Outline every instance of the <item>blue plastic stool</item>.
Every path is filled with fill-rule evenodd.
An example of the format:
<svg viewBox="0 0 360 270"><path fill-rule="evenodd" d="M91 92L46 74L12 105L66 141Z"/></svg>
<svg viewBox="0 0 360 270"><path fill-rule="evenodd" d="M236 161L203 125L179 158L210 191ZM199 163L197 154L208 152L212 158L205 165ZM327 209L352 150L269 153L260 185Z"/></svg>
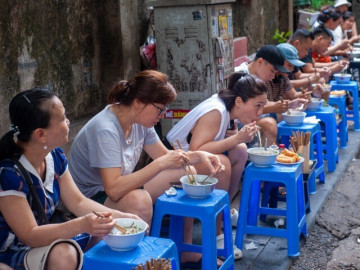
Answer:
<svg viewBox="0 0 360 270"><path fill-rule="evenodd" d="M323 137L325 137L326 141L322 146L323 150L325 150L324 159L327 160L328 172L332 172L336 171L336 164L338 161L338 153L337 136L336 125L335 108L330 106L326 107L320 107L320 109L316 111L308 111L307 114L309 116L314 116L321 121L324 125L324 132Z"/></svg>
<svg viewBox="0 0 360 270"><path fill-rule="evenodd" d="M180 189L174 197L168 197L165 193L159 197L156 202L151 231L151 235L159 238L160 234L162 220L165 215L170 215L169 233L169 237L175 242L178 249L179 257L181 259L181 253L185 251L202 253L202 269L217 269L217 257L221 256L225 258L223 265L218 269L234 269L233 243L232 236L230 212L230 205L228 193L222 190L215 189L208 198L200 199L193 199L189 197ZM202 245L188 244L183 242L183 221L184 217L190 217L199 219L202 224ZM217 249L216 242L216 216L222 212L224 225L224 249Z"/></svg>
<svg viewBox="0 0 360 270"><path fill-rule="evenodd" d="M301 132L311 132L310 149L309 157L312 161L316 157L317 163L315 169L315 173L310 175L308 180L309 192L311 194L316 194L316 178L319 177L320 183L325 183L325 179L324 160L322 147L321 136L321 128L319 123L315 124L308 123L304 123L301 125L287 125L285 121L281 121L283 122L278 123L278 138L280 138L282 143L284 143L287 147L289 144L289 138L292 134L292 132L300 131ZM316 156L314 153L316 149Z"/></svg>
<svg viewBox="0 0 360 270"><path fill-rule="evenodd" d="M262 207L266 207L277 208L278 202L279 201L286 201L286 195L283 195L279 194L279 187L284 185L278 183L270 182L265 182L264 185L262 193L261 204ZM312 160L316 163L314 164L313 164L312 168L309 173L305 174L303 174L304 194L305 209L306 213L310 213L311 211L310 197L309 194L308 180L315 172L314 170L317 160ZM262 214L260 214L260 219L264 222L266 222L266 215Z"/></svg>
<svg viewBox="0 0 360 270"><path fill-rule="evenodd" d="M335 106L337 107L342 118L338 124L337 125L338 133L337 133L340 140L340 148L347 148L348 134L347 118L346 113L346 100L345 95L339 96L330 95L328 102L328 104L334 107Z"/></svg>
<svg viewBox="0 0 360 270"><path fill-rule="evenodd" d="M288 251L288 256L298 256L300 253L300 234L307 235L304 197L302 167L301 164L287 165L275 164L269 167L263 168L257 167L250 163L245 170L240 206L239 217L237 226L235 243L238 248L242 249L243 245L243 239L245 234L266 235L278 237L283 237L287 239ZM264 207L259 207L260 191L260 187L261 181L282 184L286 187L287 196L286 205L286 209L276 209ZM277 228L261 227L257 225L257 218L259 214L282 216L286 216L286 229Z"/></svg>
<svg viewBox="0 0 360 270"><path fill-rule="evenodd" d="M352 93L353 103L353 110L347 110L346 112L347 116L347 120L353 121L354 123L354 127L355 131L360 131L360 127L359 106L359 102L358 85L356 81L351 81L347 83L339 83L336 81L330 81L331 88L331 92L333 90L344 90L349 91Z"/></svg>
<svg viewBox="0 0 360 270"><path fill-rule="evenodd" d="M163 258L172 260L173 269L179 269L179 262L177 250L175 243L169 239L151 237L145 236L144 238L135 249L128 251L114 251L107 246L103 240L96 245L84 254L83 266L83 270L113 269L131 270L140 264L144 264L152 259L158 259Z"/></svg>

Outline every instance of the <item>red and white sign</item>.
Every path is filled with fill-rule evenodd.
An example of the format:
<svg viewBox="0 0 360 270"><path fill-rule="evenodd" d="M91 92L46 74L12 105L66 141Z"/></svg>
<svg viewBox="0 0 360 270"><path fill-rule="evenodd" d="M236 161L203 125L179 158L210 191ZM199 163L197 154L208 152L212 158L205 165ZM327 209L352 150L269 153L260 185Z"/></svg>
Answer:
<svg viewBox="0 0 360 270"><path fill-rule="evenodd" d="M165 114L164 117L166 119L180 119L184 117L190 110L178 109L168 109Z"/></svg>

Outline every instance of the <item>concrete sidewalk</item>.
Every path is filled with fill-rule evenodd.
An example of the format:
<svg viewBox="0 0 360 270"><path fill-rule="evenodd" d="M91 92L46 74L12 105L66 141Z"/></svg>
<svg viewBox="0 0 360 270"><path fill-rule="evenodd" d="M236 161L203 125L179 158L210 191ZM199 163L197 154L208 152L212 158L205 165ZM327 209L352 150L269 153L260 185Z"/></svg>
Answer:
<svg viewBox="0 0 360 270"><path fill-rule="evenodd" d="M241 260L235 261L235 269L270 270L284 270L289 268L292 263L292 259L287 256L287 242L285 238L254 235L247 235L244 240L243 257ZM360 132L355 132L352 126L349 126L349 140L346 149L339 149L339 161L336 167L336 171L331 173L325 173L326 184L320 184L317 178L316 193L310 196L311 208L311 213L307 214L307 228L309 233L315 223L315 219L318 213L321 209L330 193L332 192L334 186L346 170L350 161L352 161L358 152L360 147ZM194 242L196 243L201 241L201 226L199 222L195 222L194 227ZM230 207L239 209L240 194L238 194ZM252 242L258 247L256 249L248 250L245 249L245 245ZM272 226L274 220L268 217L266 226ZM233 229L233 240L235 237L236 229ZM327 168L325 168L325 172L327 172Z"/></svg>
<svg viewBox="0 0 360 270"><path fill-rule="evenodd" d="M249 250L243 249L243 257L241 260L235 261L235 269L270 270L277 270L288 269L292 262L291 258L287 256L287 243L286 239L282 238L263 236L247 235L244 241L244 245L251 242L254 242L258 249ZM326 184L320 184L317 178L316 193L310 196L311 206L312 213L307 214L307 224L308 232L311 230L315 222L315 219L318 213L321 209L330 193L332 192L334 186L346 170L349 162L353 160L356 155L359 151L360 145L360 133L355 131L350 127L352 129L349 133L349 139L347 148L343 149L339 149L339 161L336 167L336 171L331 173L326 173ZM232 204L232 206L238 209L240 196L237 196L236 200ZM235 234L235 229L232 233Z"/></svg>

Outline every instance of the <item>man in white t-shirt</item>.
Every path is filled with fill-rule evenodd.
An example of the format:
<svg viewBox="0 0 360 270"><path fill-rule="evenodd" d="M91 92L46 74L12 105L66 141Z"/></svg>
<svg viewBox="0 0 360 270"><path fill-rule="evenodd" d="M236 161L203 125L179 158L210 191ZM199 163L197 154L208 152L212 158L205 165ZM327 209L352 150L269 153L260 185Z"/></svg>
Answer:
<svg viewBox="0 0 360 270"><path fill-rule="evenodd" d="M247 63L243 63L234 70L236 71L243 72L255 75L261 79L266 83L270 82L274 79L277 72L287 73L291 72L286 68L284 66L285 58L281 50L274 45L263 45L257 52L254 61ZM261 127L262 139L269 138L274 138L277 134L277 122L274 118L270 117L262 117L257 121L257 125ZM276 141L267 141L272 144Z"/></svg>
<svg viewBox="0 0 360 270"><path fill-rule="evenodd" d="M276 71L287 73L290 72L284 66L284 57L282 53L276 46L272 45L263 45L257 52L254 61L248 63L244 62L239 66L235 68L235 72L242 71L247 73L256 75L265 82L270 81L275 78Z"/></svg>

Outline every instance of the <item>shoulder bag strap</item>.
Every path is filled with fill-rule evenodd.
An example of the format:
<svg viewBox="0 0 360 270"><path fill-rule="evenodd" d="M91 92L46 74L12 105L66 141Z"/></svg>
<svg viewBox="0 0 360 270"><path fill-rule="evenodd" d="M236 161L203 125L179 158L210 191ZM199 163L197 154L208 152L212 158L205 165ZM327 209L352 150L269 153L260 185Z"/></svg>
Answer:
<svg viewBox="0 0 360 270"><path fill-rule="evenodd" d="M36 187L35 187L31 178L28 172L23 166L17 159L12 159L12 160L20 171L20 172L25 179L26 181L34 201L34 205L35 209L33 209L37 212L41 225L46 224L48 224L48 220L44 210L44 208L40 201L39 197L36 191Z"/></svg>

